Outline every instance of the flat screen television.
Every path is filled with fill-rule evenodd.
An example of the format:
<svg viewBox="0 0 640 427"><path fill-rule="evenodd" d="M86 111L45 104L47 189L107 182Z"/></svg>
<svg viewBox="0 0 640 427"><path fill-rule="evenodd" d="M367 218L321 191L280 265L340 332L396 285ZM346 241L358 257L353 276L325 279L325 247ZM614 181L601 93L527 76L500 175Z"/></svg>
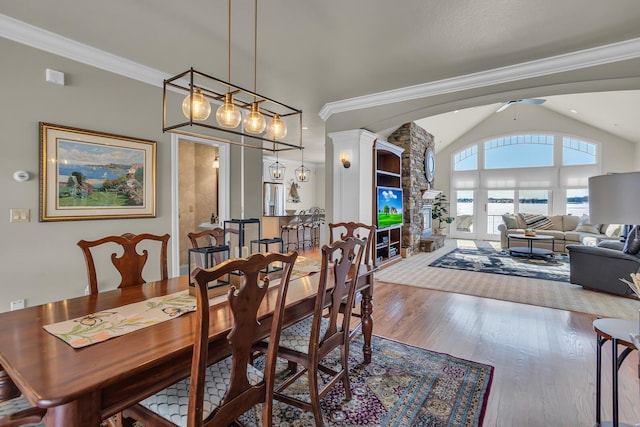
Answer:
<svg viewBox="0 0 640 427"><path fill-rule="evenodd" d="M402 189L387 187L377 187L377 227L380 229L395 225L402 224L403 220L403 193Z"/></svg>

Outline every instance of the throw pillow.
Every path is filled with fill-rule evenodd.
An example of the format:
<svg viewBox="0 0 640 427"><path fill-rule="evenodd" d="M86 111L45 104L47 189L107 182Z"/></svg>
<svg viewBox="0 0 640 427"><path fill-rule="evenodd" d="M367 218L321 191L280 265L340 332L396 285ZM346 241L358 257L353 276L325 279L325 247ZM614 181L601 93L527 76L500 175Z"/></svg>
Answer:
<svg viewBox="0 0 640 427"><path fill-rule="evenodd" d="M608 224L605 228L604 224L601 228L601 234L605 234L608 237L618 237L620 234L622 226L619 224Z"/></svg>
<svg viewBox="0 0 640 427"><path fill-rule="evenodd" d="M634 255L638 254L640 251L640 226L636 225L631 230L627 236L623 250L623 253Z"/></svg>
<svg viewBox="0 0 640 427"><path fill-rule="evenodd" d="M519 214L524 221L527 225L527 228L530 228L543 230L548 229L552 229L554 226L553 222L543 215L537 214L524 214Z"/></svg>
<svg viewBox="0 0 640 427"><path fill-rule="evenodd" d="M590 224L590 220L588 215L584 214L581 218L579 223L575 230L577 232L583 232L596 234L600 234L600 224Z"/></svg>
<svg viewBox="0 0 640 427"><path fill-rule="evenodd" d="M509 229L517 229L518 225L517 220L514 214L503 214L502 217L504 223L508 230Z"/></svg>

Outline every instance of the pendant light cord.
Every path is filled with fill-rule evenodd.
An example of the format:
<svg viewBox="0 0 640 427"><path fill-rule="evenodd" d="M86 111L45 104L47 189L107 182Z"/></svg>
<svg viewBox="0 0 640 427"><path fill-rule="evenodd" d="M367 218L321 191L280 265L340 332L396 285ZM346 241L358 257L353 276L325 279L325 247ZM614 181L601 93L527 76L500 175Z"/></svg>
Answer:
<svg viewBox="0 0 640 427"><path fill-rule="evenodd" d="M231 0L229 0L228 5L228 81L231 82Z"/></svg>
<svg viewBox="0 0 640 427"><path fill-rule="evenodd" d="M258 10L258 0L255 0L254 3L254 92L257 92L257 28L258 22L257 17L258 13L257 8ZM257 99L254 95L254 103Z"/></svg>

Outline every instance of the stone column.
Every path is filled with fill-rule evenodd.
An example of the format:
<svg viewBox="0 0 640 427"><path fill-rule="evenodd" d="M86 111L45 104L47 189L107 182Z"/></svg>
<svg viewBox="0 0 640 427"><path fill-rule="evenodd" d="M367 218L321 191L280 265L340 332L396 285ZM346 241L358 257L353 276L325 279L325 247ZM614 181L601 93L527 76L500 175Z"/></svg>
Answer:
<svg viewBox="0 0 640 427"><path fill-rule="evenodd" d="M402 233L403 247L411 246L415 253L419 250L420 237L423 227L423 217L422 210L424 202L422 196L425 191L432 188L426 178L424 164L425 154L428 146L434 147L434 137L422 128L411 122L403 125L395 131L388 137L388 141L404 149L402 156L402 183L404 203L404 221Z"/></svg>

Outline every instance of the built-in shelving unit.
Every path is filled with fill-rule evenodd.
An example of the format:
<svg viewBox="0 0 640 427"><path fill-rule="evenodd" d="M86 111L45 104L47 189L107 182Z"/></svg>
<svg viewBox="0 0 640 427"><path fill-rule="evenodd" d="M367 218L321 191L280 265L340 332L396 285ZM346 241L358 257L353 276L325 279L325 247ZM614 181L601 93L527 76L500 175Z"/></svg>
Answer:
<svg viewBox="0 0 640 427"><path fill-rule="evenodd" d="M378 217L378 187L387 187L393 189L402 190L402 162L401 155L404 150L397 146L377 138L374 143L373 156L373 184L373 217L376 221ZM402 223L384 227L377 226L376 237L375 255L377 264L381 267L393 262L400 260L401 256L402 228Z"/></svg>

